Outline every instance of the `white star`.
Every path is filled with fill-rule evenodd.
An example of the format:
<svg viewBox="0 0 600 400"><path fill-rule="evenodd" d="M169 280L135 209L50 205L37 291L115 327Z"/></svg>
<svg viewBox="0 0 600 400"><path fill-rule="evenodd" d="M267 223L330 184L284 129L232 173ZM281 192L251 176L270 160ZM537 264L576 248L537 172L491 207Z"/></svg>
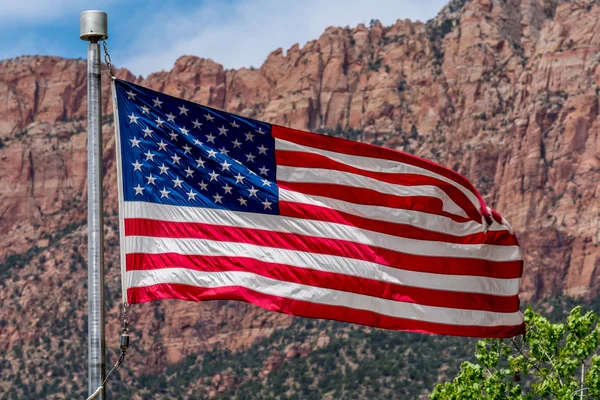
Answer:
<svg viewBox="0 0 600 400"><path fill-rule="evenodd" d="M154 185L156 183L154 183L157 178L152 176L152 174L151 174L145 178L148 180L148 184L150 184Z"/></svg>
<svg viewBox="0 0 600 400"><path fill-rule="evenodd" d="M183 180L180 180L177 176L175 180L171 180L174 182L174 188L178 187L182 187L181 185L183 182Z"/></svg>
<svg viewBox="0 0 600 400"><path fill-rule="evenodd" d="M259 154L263 154L265 155L268 153L266 153L268 149L268 147L267 149L264 145L260 145L262 146L256 148L259 150Z"/></svg>
<svg viewBox="0 0 600 400"><path fill-rule="evenodd" d="M174 133L176 132L172 132L168 135L171 137L171 140L177 141L178 134Z"/></svg>
<svg viewBox="0 0 600 400"><path fill-rule="evenodd" d="M191 154L191 150L192 148L188 145L187 144L181 147L184 149L184 154Z"/></svg>
<svg viewBox="0 0 600 400"><path fill-rule="evenodd" d="M155 155L155 154L150 152L150 150L148 150L146 154L145 152L144 154L146 157L146 161L151 160L149 161L154 161L153 158Z"/></svg>
<svg viewBox="0 0 600 400"><path fill-rule="evenodd" d="M139 149L139 144L141 141L137 139L137 137L132 138L134 139L130 139L130 141L132 144L132 148L134 147L138 147Z"/></svg>
<svg viewBox="0 0 600 400"><path fill-rule="evenodd" d="M240 206L243 206L241 205L246 206L247 204L247 200L246 200L241 197L237 199L240 203Z"/></svg>
<svg viewBox="0 0 600 400"><path fill-rule="evenodd" d="M132 111L132 115L128 116L130 120L130 124L132 123L136 123L137 125L137 120L140 118L136 116L135 115Z"/></svg>
<svg viewBox="0 0 600 400"><path fill-rule="evenodd" d="M214 181L216 181L219 175L220 174L218 174L214 171L208 174L211 178L210 181L216 180Z"/></svg>
<svg viewBox="0 0 600 400"><path fill-rule="evenodd" d="M141 171L142 164L137 161L136 159L136 162L131 164L134 166L134 171L139 171L137 170Z"/></svg>
<svg viewBox="0 0 600 400"><path fill-rule="evenodd" d="M240 147L242 143L237 140L237 137L235 140L231 142L233 144L234 148L240 148Z"/></svg>
<svg viewBox="0 0 600 400"><path fill-rule="evenodd" d="M203 123L198 122L197 118L196 120L192 122L194 126L195 129L200 129L200 128L202 124Z"/></svg>
<svg viewBox="0 0 600 400"><path fill-rule="evenodd" d="M189 177L193 176L193 173L196 171L190 170L192 169L188 166L186 170L185 169L186 174L186 178Z"/></svg>
<svg viewBox="0 0 600 400"><path fill-rule="evenodd" d="M243 176L238 172L238 175L234 176L234 177L236 180L236 184L241 183L243 183L243 180L246 178Z"/></svg>
<svg viewBox="0 0 600 400"><path fill-rule="evenodd" d="M125 93L128 95L128 99L135 99L135 96L138 95L132 92L133 91L129 91Z"/></svg>
<svg viewBox="0 0 600 400"><path fill-rule="evenodd" d="M158 127L162 127L162 125L163 125L165 121L161 120L160 116L159 118L158 116L157 119L155 121Z"/></svg>
<svg viewBox="0 0 600 400"><path fill-rule="evenodd" d="M254 188L254 187L253 185L251 189L248 189L249 193L250 193L249 197L251 197L255 196L256 198L256 192L257 194L258 190Z"/></svg>
<svg viewBox="0 0 600 400"><path fill-rule="evenodd" d="M199 183L199 185L201 188L201 190L206 191L207 189L208 184L207 184L203 181Z"/></svg>
<svg viewBox="0 0 600 400"><path fill-rule="evenodd" d="M268 199L261 203L264 205L264 209L266 210L267 209L271 209L271 207L272 203L268 201Z"/></svg>
<svg viewBox="0 0 600 400"><path fill-rule="evenodd" d="M253 141L253 139L254 135L253 135L249 132L245 134L246 138L245 140L248 141Z"/></svg>
<svg viewBox="0 0 600 400"><path fill-rule="evenodd" d="M145 105L141 107L143 115L144 114L148 114L149 116L149 113L150 109L146 106Z"/></svg>
<svg viewBox="0 0 600 400"><path fill-rule="evenodd" d="M180 111L180 115L182 114L187 115L187 111L188 111L190 110L186 108L185 105L180 106L182 107L178 107Z"/></svg>
<svg viewBox="0 0 600 400"><path fill-rule="evenodd" d="M267 133L263 131L262 132L262 128L260 126L258 130L255 131L260 134L262 134L260 135Z"/></svg>
<svg viewBox="0 0 600 400"><path fill-rule="evenodd" d="M179 164L180 159L181 161L181 156L180 158L177 154L173 154L175 155L171 156L173 164Z"/></svg>
<svg viewBox="0 0 600 400"><path fill-rule="evenodd" d="M159 167L160 171L160 174L166 174L169 169L169 167L166 167L163 162L163 164Z"/></svg>
<svg viewBox="0 0 600 400"><path fill-rule="evenodd" d="M167 121L170 122L168 121L174 122L175 116L171 113L170 113L166 115L167 117Z"/></svg>
<svg viewBox="0 0 600 400"><path fill-rule="evenodd" d="M214 143L214 140L216 137L209 133L209 135L206 135L207 141L211 143Z"/></svg>
<svg viewBox="0 0 600 400"><path fill-rule="evenodd" d="M266 179L262 179L262 186L265 186L270 187L271 182L270 182Z"/></svg>
<svg viewBox="0 0 600 400"><path fill-rule="evenodd" d="M204 143L196 139L194 139L194 143L198 146L202 146L203 144Z"/></svg>
<svg viewBox="0 0 600 400"><path fill-rule="evenodd" d="M133 187L133 188L136 192L135 195L142 194L142 193L144 189L144 188L139 185L141 184L138 184L137 187Z"/></svg>
<svg viewBox="0 0 600 400"><path fill-rule="evenodd" d="M229 151L229 149L228 151L225 147L221 147L223 148L219 149L219 151L222 155L223 154L227 155Z"/></svg>
<svg viewBox="0 0 600 400"><path fill-rule="evenodd" d="M161 105L163 102L159 100L158 96L157 98L153 100L155 108L156 107L161 108Z"/></svg>
<svg viewBox="0 0 600 400"><path fill-rule="evenodd" d="M187 136L189 131L184 127L180 128L179 128L182 133L186 136Z"/></svg>
<svg viewBox="0 0 600 400"><path fill-rule="evenodd" d="M224 160L223 163L220 164L222 167L223 172L225 170L229 170L229 167L232 165L226 162L228 161Z"/></svg>
<svg viewBox="0 0 600 400"><path fill-rule="evenodd" d="M197 168L201 168L200 167L204 168L205 161L202 160L200 156L197 160L195 160L197 163Z"/></svg>
<svg viewBox="0 0 600 400"><path fill-rule="evenodd" d="M228 129L227 129L223 126L220 128L218 128L219 132L220 132L219 135L225 135L226 137L227 133Z"/></svg>
<svg viewBox="0 0 600 400"><path fill-rule="evenodd" d="M231 187L227 184L222 188L226 191L225 192L224 194L231 194L232 187Z"/></svg>
<svg viewBox="0 0 600 400"><path fill-rule="evenodd" d="M190 192L187 193L188 197L188 200L195 200L195 196L198 194L192 191L194 190L190 189Z"/></svg>
<svg viewBox="0 0 600 400"><path fill-rule="evenodd" d="M209 121L213 122L214 121L214 117L210 114L208 112L205 116L206 120Z"/></svg>
<svg viewBox="0 0 600 400"><path fill-rule="evenodd" d="M255 175L256 177L256 173L250 169L248 169L248 173L251 175Z"/></svg>
<svg viewBox="0 0 600 400"><path fill-rule="evenodd" d="M270 169L265 168L265 166L261 167L263 168L259 168L260 174L264 175L266 176L269 170Z"/></svg>
<svg viewBox="0 0 600 400"><path fill-rule="evenodd" d="M246 155L247 161L250 162L254 162L254 160L255 156L250 153Z"/></svg>
<svg viewBox="0 0 600 400"><path fill-rule="evenodd" d="M206 153L208 153L208 157L212 157L214 158L216 156L217 152L211 149Z"/></svg>
<svg viewBox="0 0 600 400"><path fill-rule="evenodd" d="M237 124L235 120L229 124L234 128L238 128L241 126Z"/></svg>
<svg viewBox="0 0 600 400"><path fill-rule="evenodd" d="M143 129L144 135L144 137L151 137L151 136L153 132L149 127L145 127L147 128Z"/></svg>
<svg viewBox="0 0 600 400"><path fill-rule="evenodd" d="M166 151L166 149L167 143L164 143L162 139L161 138L161 142L156 144L158 145L159 148L159 151Z"/></svg>
<svg viewBox="0 0 600 400"><path fill-rule="evenodd" d="M215 198L214 199L215 204L216 203L221 203L222 205L222 200L221 202L222 197L222 195L221 197L218 193L211 197Z"/></svg>
<svg viewBox="0 0 600 400"><path fill-rule="evenodd" d="M166 190L166 186L165 188L162 189L164 190L159 191L161 194L161 198L165 198L164 197L168 198L169 193L171 193L171 192Z"/></svg>

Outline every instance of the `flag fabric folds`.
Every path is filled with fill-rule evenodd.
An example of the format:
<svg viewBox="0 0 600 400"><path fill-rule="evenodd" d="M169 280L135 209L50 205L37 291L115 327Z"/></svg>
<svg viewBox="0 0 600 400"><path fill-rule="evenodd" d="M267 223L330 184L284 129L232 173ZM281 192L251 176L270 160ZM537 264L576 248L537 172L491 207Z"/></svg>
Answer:
<svg viewBox="0 0 600 400"><path fill-rule="evenodd" d="M159 93L122 80L113 81L119 190L122 274L124 299L131 304L164 299L199 301L218 299L243 300L270 310L306 317L330 319L388 329L477 337L510 337L524 332L518 296L522 267L521 249L506 220L486 207L479 193L466 178L439 165L408 154L353 141L295 130L235 115Z"/></svg>

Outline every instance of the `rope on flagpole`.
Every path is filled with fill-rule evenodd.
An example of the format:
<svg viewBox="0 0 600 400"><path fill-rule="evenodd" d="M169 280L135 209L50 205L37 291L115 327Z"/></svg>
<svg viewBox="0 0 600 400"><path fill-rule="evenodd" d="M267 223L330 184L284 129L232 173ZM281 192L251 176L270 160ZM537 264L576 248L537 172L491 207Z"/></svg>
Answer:
<svg viewBox="0 0 600 400"><path fill-rule="evenodd" d="M104 58L104 60L108 68L108 71L112 80L116 79L116 78L113 72L113 68L110 55L108 51L107 43L105 39L103 42Z"/></svg>
<svg viewBox="0 0 600 400"><path fill-rule="evenodd" d="M120 345L121 353L116 363L111 370L110 370L101 384L86 400L92 400L96 398L101 392L103 390L108 379L114 371L120 367L124 360L129 346L130 339L128 333L128 310L129 306L127 302L123 302L123 327L122 332L120 338Z"/></svg>

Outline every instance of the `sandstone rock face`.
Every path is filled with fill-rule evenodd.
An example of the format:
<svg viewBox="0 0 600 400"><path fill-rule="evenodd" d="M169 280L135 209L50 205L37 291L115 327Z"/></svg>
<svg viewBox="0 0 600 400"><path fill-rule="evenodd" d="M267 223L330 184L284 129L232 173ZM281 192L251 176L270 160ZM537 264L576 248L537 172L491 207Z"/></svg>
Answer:
<svg viewBox="0 0 600 400"><path fill-rule="evenodd" d="M454 0L427 24L400 20L390 27L360 25L354 28L331 28L303 47L274 50L259 69L227 70L210 59L182 56L170 71L139 78L122 69L117 76L155 89L224 110L299 129L352 131L355 139L406 151L437 161L464 174L481 191L488 203L510 221L524 248L525 268L521 297L526 300L556 295L595 296L600 293L600 131L599 105L600 83L600 39L596 27L600 6L593 2L565 2L554 0ZM0 324L0 353L22 341L31 344L35 336L23 339L12 322L18 315L40 324L60 318L80 318L85 311L85 280L86 156L86 61L46 57L23 57L0 61L0 247L0 273L4 273L0 302L4 324ZM291 318L239 304L165 302L135 307L134 324L144 335L134 373L163 368L166 364L214 346L240 349L291 323ZM105 201L107 224L107 285L115 300L119 291L116 180L109 80L103 79ZM117 337L118 305L113 302L108 315L110 339ZM298 346L286 349L285 358L299 353ZM220 392L227 379L220 377L214 393ZM11 371L19 369L17 359L11 359Z"/></svg>

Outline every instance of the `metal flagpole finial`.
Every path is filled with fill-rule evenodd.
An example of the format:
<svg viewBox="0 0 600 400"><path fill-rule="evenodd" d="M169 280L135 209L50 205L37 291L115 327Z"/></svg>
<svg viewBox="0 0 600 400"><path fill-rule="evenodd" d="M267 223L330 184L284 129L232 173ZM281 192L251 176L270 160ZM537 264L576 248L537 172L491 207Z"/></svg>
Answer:
<svg viewBox="0 0 600 400"><path fill-rule="evenodd" d="M108 39L108 32L107 15L105 12L97 10L90 10L80 13L80 39L86 41L97 43L97 42Z"/></svg>

